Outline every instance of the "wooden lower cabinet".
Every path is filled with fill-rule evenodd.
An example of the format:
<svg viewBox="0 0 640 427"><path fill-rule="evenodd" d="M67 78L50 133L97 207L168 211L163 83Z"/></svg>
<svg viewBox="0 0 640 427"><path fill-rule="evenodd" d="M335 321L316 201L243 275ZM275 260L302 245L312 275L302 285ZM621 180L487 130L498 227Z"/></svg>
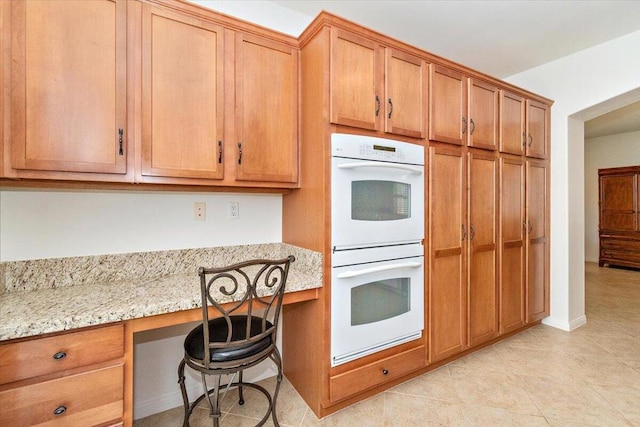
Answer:
<svg viewBox="0 0 640 427"><path fill-rule="evenodd" d="M548 186L548 162L526 159L526 203L527 227L526 264L527 271L526 282L526 321L529 323L546 317L549 313L549 249Z"/></svg>
<svg viewBox="0 0 640 427"><path fill-rule="evenodd" d="M341 400L352 395L357 394L372 388L399 378L411 372L422 368L425 364L425 349L423 345L415 348L368 364L363 366L331 377L329 381L330 395L330 400L334 402Z"/></svg>
<svg viewBox="0 0 640 427"><path fill-rule="evenodd" d="M0 425L8 427L43 425L52 426L74 426L117 425L122 422L124 402L124 341L122 324L11 342L0 344Z"/></svg>
<svg viewBox="0 0 640 427"><path fill-rule="evenodd" d="M500 224L499 228L500 254L499 260L500 280L499 290L500 300L500 333L504 334L524 326L525 300L525 237L526 233L525 212L525 164L522 157L500 157Z"/></svg>

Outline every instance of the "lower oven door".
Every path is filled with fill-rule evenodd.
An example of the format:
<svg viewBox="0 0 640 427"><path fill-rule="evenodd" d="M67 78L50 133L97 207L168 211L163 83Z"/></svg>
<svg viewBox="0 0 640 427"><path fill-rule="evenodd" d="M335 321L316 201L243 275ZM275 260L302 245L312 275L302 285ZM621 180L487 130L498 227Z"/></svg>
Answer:
<svg viewBox="0 0 640 427"><path fill-rule="evenodd" d="M335 366L396 345L421 337L424 326L424 285L423 256L359 264L333 268L332 277L331 340L331 364Z"/></svg>

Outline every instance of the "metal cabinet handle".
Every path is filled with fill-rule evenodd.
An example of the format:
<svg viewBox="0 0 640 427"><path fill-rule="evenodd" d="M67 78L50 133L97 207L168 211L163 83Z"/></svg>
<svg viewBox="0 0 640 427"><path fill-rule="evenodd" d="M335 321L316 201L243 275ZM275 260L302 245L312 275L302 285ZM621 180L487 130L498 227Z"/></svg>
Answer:
<svg viewBox="0 0 640 427"><path fill-rule="evenodd" d="M470 135L473 135L475 128L475 124L473 119L470 119L470 124L471 128L470 131Z"/></svg>
<svg viewBox="0 0 640 427"><path fill-rule="evenodd" d="M462 134L465 134L467 129L467 122L465 117L462 117L462 122L463 126L462 130Z"/></svg>
<svg viewBox="0 0 640 427"><path fill-rule="evenodd" d="M375 116L378 117L380 109L381 103L380 104L380 99L378 95L375 96L376 107L375 112Z"/></svg>
<svg viewBox="0 0 640 427"><path fill-rule="evenodd" d="M123 130L121 127L119 130L118 128L118 132L119 138L118 136L119 144L119 155L123 155Z"/></svg>
<svg viewBox="0 0 640 427"><path fill-rule="evenodd" d="M390 108L388 115L389 120L390 119L392 115L393 110L393 106L392 99L390 98L388 98L388 101Z"/></svg>
<svg viewBox="0 0 640 427"><path fill-rule="evenodd" d="M467 235L466 227L463 223L462 225L462 239L460 240L464 241L465 240Z"/></svg>
<svg viewBox="0 0 640 427"><path fill-rule="evenodd" d="M242 143L238 143L239 154L238 161L238 165L241 165L242 163Z"/></svg>
<svg viewBox="0 0 640 427"><path fill-rule="evenodd" d="M66 352L62 351L60 351L56 353L51 357L56 360L61 360L65 358L66 358L67 355Z"/></svg>
<svg viewBox="0 0 640 427"><path fill-rule="evenodd" d="M470 240L473 240L475 236L475 228L472 224L470 227Z"/></svg>
<svg viewBox="0 0 640 427"><path fill-rule="evenodd" d="M529 223L528 229L529 233L531 233L533 229L533 225L531 221Z"/></svg>
<svg viewBox="0 0 640 427"><path fill-rule="evenodd" d="M527 223L528 222L524 221L522 223L523 228L522 229L524 235L526 235L528 231L527 227Z"/></svg>
<svg viewBox="0 0 640 427"><path fill-rule="evenodd" d="M527 143L527 139L526 132L522 132L522 138L523 138L522 142L522 146L525 147L526 147Z"/></svg>
<svg viewBox="0 0 640 427"><path fill-rule="evenodd" d="M531 134L529 132L529 138L528 147L531 147L533 140L533 138Z"/></svg>
<svg viewBox="0 0 640 427"><path fill-rule="evenodd" d="M66 412L67 408L67 407L63 405L59 405L53 412L53 414L56 416L62 415Z"/></svg>
<svg viewBox="0 0 640 427"><path fill-rule="evenodd" d="M218 140L218 163L221 164L222 162L223 149L222 148L222 141L220 140Z"/></svg>

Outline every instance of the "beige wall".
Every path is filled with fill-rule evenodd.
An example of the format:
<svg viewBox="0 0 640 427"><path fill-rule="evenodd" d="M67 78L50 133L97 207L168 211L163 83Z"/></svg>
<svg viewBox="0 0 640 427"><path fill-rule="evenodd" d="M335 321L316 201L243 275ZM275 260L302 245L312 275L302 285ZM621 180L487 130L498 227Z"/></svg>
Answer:
<svg viewBox="0 0 640 427"><path fill-rule="evenodd" d="M598 231L598 169L603 168L640 165L640 131L638 131L587 139L585 141L585 165L584 169L585 197L585 260L591 262L597 262L599 250Z"/></svg>

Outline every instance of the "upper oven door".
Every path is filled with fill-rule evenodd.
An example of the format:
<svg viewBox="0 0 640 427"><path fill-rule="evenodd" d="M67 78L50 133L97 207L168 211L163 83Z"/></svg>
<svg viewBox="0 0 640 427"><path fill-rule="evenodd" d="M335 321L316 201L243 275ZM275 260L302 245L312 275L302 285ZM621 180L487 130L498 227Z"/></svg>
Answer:
<svg viewBox="0 0 640 427"><path fill-rule="evenodd" d="M424 237L424 166L407 164L333 157L332 162L332 246L339 248L352 248L421 241Z"/></svg>

